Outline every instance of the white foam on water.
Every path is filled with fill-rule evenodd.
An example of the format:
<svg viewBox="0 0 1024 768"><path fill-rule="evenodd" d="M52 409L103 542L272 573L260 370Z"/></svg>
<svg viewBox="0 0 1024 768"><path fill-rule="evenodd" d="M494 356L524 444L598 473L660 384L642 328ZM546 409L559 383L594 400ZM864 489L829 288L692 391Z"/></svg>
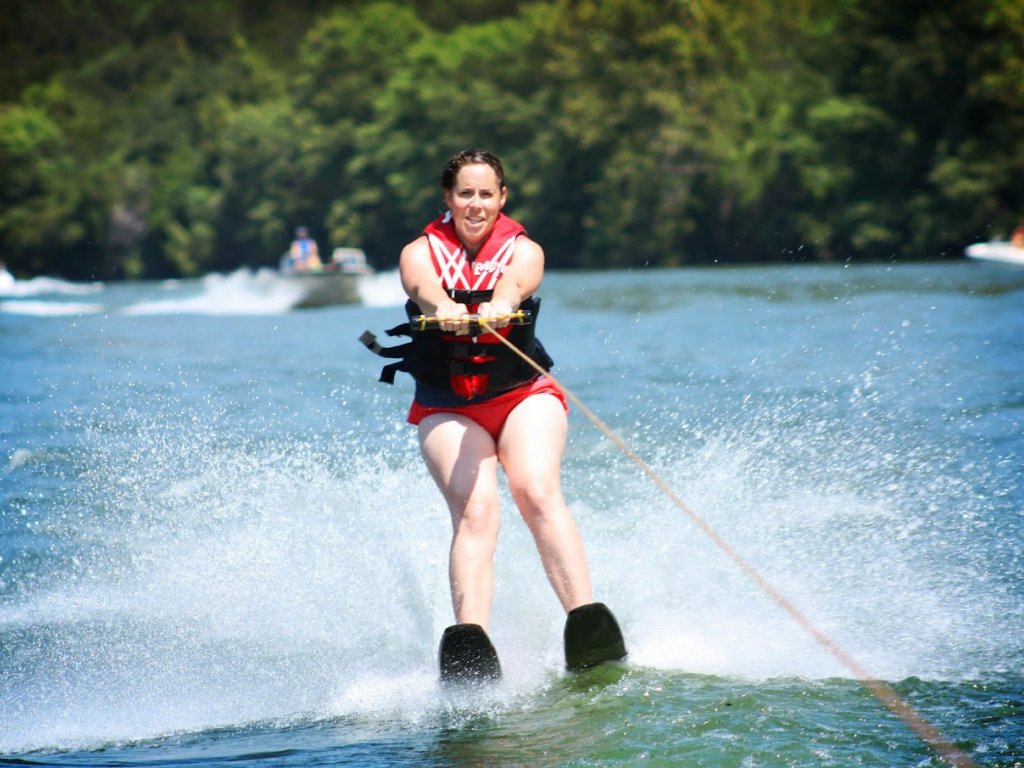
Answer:
<svg viewBox="0 0 1024 768"><path fill-rule="evenodd" d="M358 286L361 299L365 306L375 307L402 306L408 298L402 287L398 270L379 272L364 277Z"/></svg>
<svg viewBox="0 0 1024 768"><path fill-rule="evenodd" d="M177 314L243 315L252 314L280 314L286 312L296 305L304 296L304 288L300 285L281 277L276 271L268 269L251 270L243 268L228 274L212 273L205 276L200 280L200 294L192 296L156 299L138 302L127 307L122 311L132 315ZM171 289L179 287L172 283Z"/></svg>
<svg viewBox="0 0 1024 768"><path fill-rule="evenodd" d="M107 308L105 303L74 301L70 301L65 297L74 297L90 295L104 292L106 286L101 282L79 283L43 276L22 280L14 280L8 273L3 272L9 279L0 281L0 299L8 298L0 301L0 313L45 317L54 317L102 313ZM53 297L45 299L38 297Z"/></svg>
<svg viewBox="0 0 1024 768"><path fill-rule="evenodd" d="M101 292L106 288L101 282L79 283L49 277L41 276L25 280L12 280L0 284L0 296L16 298L44 295L86 295Z"/></svg>
<svg viewBox="0 0 1024 768"><path fill-rule="evenodd" d="M28 449L20 448L14 450L11 454L9 460L9 469L15 469L19 468L30 462L34 456L34 452Z"/></svg>
<svg viewBox="0 0 1024 768"><path fill-rule="evenodd" d="M230 273L210 273L197 280L170 280L162 282L159 287L164 295L137 300L122 306L117 305L113 298L103 303L69 301L67 297L93 294L105 291L107 287L101 283L77 283L41 277L26 281L17 281L0 292L0 297L10 297L8 301L0 301L0 312L43 317L95 314L111 311L132 315L194 314L199 315L273 315L289 312L304 299L308 288L300 282L283 277L275 270L241 268ZM406 301L397 270L368 274L359 281L358 288L361 302L366 306L377 307L400 306Z"/></svg>
<svg viewBox="0 0 1024 768"><path fill-rule="evenodd" d="M448 516L414 448L362 455L348 444L224 446L215 435L168 430L162 422L134 440L145 446L145 461L129 446L109 445L97 455L82 502L90 515L71 509L61 524L82 540L102 542L101 557L3 612L0 632L20 638L21 650L0 691L0 752L100 744L291 717L298 713L417 723L448 706L435 678L437 640L452 618L447 585ZM1020 635L1020 617L1007 610L984 573L951 572L935 546L941 534L970 547L970 509L939 510L942 521L921 520L920 488L869 494L855 488L857 476L873 472L866 439L845 445L823 428L805 438L829 445L834 466L806 473L794 468L784 449L792 444L783 430L760 437L743 430L668 451L653 462L666 481L781 593L874 675L893 681L914 675L959 680L995 662ZM625 459L610 458L604 444L566 465L566 491L586 542L597 598L612 607L624 629L634 665L753 679L851 677L849 672L804 631ZM560 675L562 612L546 582L531 537L506 496L497 558L495 603L490 632L501 655L506 680L477 703L482 708L505 704ZM901 470L913 474L918 460L908 455Z"/></svg>
<svg viewBox="0 0 1024 768"><path fill-rule="evenodd" d="M16 300L18 301L0 301L0 313L45 317L49 317L91 314L101 313L107 308L105 304L78 302L56 301Z"/></svg>
<svg viewBox="0 0 1024 768"><path fill-rule="evenodd" d="M3 611L0 631L25 643L0 691L0 752L56 745L102 743L310 712L328 713L349 708L367 679L420 679L421 701L437 696L433 672L436 637L450 620L446 577L447 523L426 473L391 470L380 458L367 458L341 478L318 467L325 457L300 450L266 452L200 451L163 433L153 435L147 463L98 467L94 476L100 507L116 504L107 519L82 519L70 511L66 524L103 543L108 559L90 563L85 572L67 573L66 582ZM394 708L396 699L385 697L372 706Z"/></svg>
<svg viewBox="0 0 1024 768"><path fill-rule="evenodd" d="M628 472L615 483L619 509L612 515L585 506L577 514L590 537L590 554L598 579L607 580L608 602L615 607L631 641L631 659L640 665L752 679L790 676L813 679L857 676L787 611L793 608L873 677L897 681L911 676L941 680L969 679L983 670L998 670L1020 655L1024 617L993 571L985 569L992 544L978 538L979 502L971 490L972 479L936 474L933 455L905 453L897 470L907 481L873 488L859 476L871 477L888 458L867 440L833 437L825 430L814 439L824 460L813 470L793 462L784 430L760 439L752 434L724 435L691 454L660 460L654 468L683 499L688 512L678 508L646 480ZM726 553L688 515L694 513L725 541ZM731 557L739 556L767 586L766 590ZM943 505L934 504L935 493L942 494Z"/></svg>

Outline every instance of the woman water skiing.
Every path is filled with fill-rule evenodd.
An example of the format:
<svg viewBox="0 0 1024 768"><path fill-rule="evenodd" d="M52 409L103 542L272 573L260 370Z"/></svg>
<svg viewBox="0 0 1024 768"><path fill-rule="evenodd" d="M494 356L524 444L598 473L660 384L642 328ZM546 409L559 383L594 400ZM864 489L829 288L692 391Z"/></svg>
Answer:
<svg viewBox="0 0 1024 768"><path fill-rule="evenodd" d="M545 371L552 363L533 333L533 325L509 325L512 312L526 308L535 321L540 302L534 296L544 276L544 252L521 225L501 212L509 196L500 159L486 150L474 149L457 153L447 163L439 179L448 211L429 224L400 254L400 274L410 314L437 317L437 329L418 333L402 350L403 361L393 367L410 372L417 382L408 422L417 425L421 453L449 508L453 528L448 571L456 624L446 634L475 626L487 632L493 595L493 563L500 524L497 466L502 466L512 496L535 541L546 575L567 614L607 609L593 602L590 575L581 537L561 491L561 462L566 439L568 403L560 388L494 336L500 333ZM495 333L486 332L469 316L476 313ZM617 648L608 658L625 656L625 647Z"/></svg>

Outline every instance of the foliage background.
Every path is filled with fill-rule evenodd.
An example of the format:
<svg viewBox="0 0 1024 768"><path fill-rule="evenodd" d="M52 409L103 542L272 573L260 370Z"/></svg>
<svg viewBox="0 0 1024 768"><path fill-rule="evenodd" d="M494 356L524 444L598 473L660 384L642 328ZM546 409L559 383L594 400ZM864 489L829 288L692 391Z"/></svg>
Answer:
<svg viewBox="0 0 1024 768"><path fill-rule="evenodd" d="M0 26L0 256L17 275L56 274L75 279L185 276L276 263L297 224L308 225L324 251L339 245L363 246L377 267L394 267L399 250L442 206L436 179L447 156L467 146L485 146L504 158L511 193L509 209L546 248L549 265L557 268L803 260L926 259L959 256L967 243L1005 234L1024 218L1024 5L1017 0L775 0L544 0L414 0L407 2L297 0L39 0L9 4Z"/></svg>

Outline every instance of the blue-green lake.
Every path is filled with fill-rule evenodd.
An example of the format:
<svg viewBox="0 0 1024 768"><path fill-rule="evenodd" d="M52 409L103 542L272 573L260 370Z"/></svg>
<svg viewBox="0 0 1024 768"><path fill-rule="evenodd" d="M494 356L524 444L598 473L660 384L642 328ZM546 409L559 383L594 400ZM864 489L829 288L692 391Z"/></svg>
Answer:
<svg viewBox="0 0 1024 768"><path fill-rule="evenodd" d="M562 612L542 573L530 536L506 494L491 633L506 671L501 684L479 691L450 691L437 685L436 642L452 619L447 586L448 514L418 455L414 428L405 424L412 380L377 383L381 362L356 341L367 328L379 334L401 320L403 299L394 273L378 274L364 286L363 304L297 311L272 274L241 272L192 281L77 285L24 280L0 298L0 765L207 766L939 766L942 759L744 572L575 407L564 469L565 493L585 537L597 598L614 607L630 645L629 664L569 678L561 669ZM538 329L563 384L616 432L685 503L826 636L980 766L1024 766L1024 271L962 261L915 265L749 267L548 274Z"/></svg>

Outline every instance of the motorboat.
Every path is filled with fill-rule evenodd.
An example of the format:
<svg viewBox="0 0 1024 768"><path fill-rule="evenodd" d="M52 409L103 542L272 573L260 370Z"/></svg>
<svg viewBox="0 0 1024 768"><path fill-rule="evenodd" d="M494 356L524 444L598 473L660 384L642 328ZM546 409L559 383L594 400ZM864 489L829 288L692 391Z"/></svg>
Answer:
<svg viewBox="0 0 1024 768"><path fill-rule="evenodd" d="M973 259L987 261L1016 266L1024 267L1024 247L1019 247L1008 241L990 241L969 245L965 251L966 256Z"/></svg>
<svg viewBox="0 0 1024 768"><path fill-rule="evenodd" d="M358 303L362 300L359 288L360 284L366 276L373 274L373 269L369 265L362 249L347 247L334 248L331 259L327 264L314 269L297 269L292 266L287 254L282 258L278 273L287 281L300 285L302 289L301 297L294 307L299 308L310 308L344 304Z"/></svg>
<svg viewBox="0 0 1024 768"><path fill-rule="evenodd" d="M349 247L339 247L334 249L329 266L345 274L365 275L373 272L367 261L365 253L362 249Z"/></svg>

